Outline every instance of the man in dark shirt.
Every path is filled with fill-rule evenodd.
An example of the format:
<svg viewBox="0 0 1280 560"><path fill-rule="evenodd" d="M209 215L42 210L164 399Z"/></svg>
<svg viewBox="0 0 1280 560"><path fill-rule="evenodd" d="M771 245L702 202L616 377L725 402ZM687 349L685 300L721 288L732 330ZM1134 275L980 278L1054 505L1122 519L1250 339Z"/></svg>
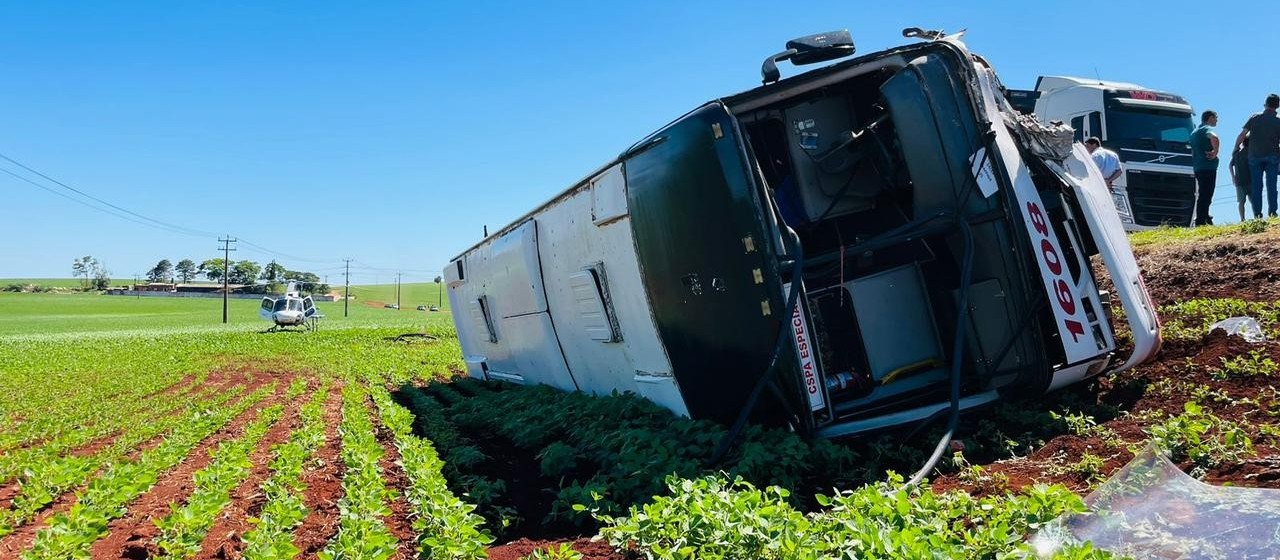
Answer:
<svg viewBox="0 0 1280 560"><path fill-rule="evenodd" d="M1209 212L1216 184L1216 176L1219 164L1219 140L1214 130L1218 120L1216 112L1211 110L1203 111L1200 126L1191 133L1190 138L1193 171L1198 186L1194 225L1212 225L1212 219Z"/></svg>
<svg viewBox="0 0 1280 560"><path fill-rule="evenodd" d="M1236 195L1240 220L1245 222L1246 216L1246 200L1252 200L1252 184L1247 153L1249 140L1246 136L1242 147L1233 152L1229 165L1229 172L1236 190ZM1254 218L1260 218L1256 214Z"/></svg>
<svg viewBox="0 0 1280 560"><path fill-rule="evenodd" d="M1236 141L1236 149L1241 148L1247 135L1250 139L1248 149L1248 157L1252 186L1252 204L1255 217L1262 217L1262 186L1265 178L1267 190L1268 214L1272 217L1277 216L1277 171L1280 166L1280 117L1277 117L1277 108L1280 108L1280 95L1272 93L1266 98L1263 111L1250 117Z"/></svg>

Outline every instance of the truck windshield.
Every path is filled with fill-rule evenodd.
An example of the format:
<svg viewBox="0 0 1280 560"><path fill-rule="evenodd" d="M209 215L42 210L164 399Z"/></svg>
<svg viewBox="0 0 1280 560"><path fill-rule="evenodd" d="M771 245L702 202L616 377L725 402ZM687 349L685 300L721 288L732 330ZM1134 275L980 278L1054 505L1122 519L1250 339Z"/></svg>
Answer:
<svg viewBox="0 0 1280 560"><path fill-rule="evenodd" d="M1194 128L1190 113L1134 107L1136 108L1109 108L1107 112L1107 140L1138 148L1146 147L1150 149L1184 151Z"/></svg>

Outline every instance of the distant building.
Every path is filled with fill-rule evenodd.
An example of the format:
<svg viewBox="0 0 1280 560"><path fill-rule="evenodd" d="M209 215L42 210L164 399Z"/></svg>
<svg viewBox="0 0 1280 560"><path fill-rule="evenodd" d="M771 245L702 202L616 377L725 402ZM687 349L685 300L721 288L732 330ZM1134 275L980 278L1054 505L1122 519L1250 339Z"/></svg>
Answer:
<svg viewBox="0 0 1280 560"><path fill-rule="evenodd" d="M139 284L135 284L131 287L133 291L144 291L167 292L171 292L175 291L175 284L169 283L154 283Z"/></svg>

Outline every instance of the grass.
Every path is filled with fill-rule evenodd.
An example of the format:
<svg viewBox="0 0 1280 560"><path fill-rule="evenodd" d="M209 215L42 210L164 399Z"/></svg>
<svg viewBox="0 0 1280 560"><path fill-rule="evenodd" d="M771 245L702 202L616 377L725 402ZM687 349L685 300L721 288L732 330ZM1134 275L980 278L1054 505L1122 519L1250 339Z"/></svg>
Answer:
<svg viewBox="0 0 1280 560"><path fill-rule="evenodd" d="M1236 236L1257 234L1280 226L1280 220L1274 218L1264 221L1251 220L1246 222L1223 225L1212 225L1192 227L1176 227L1164 226L1150 230L1132 233L1129 237L1131 245L1135 247L1154 245L1174 245L1228 236Z"/></svg>
<svg viewBox="0 0 1280 560"><path fill-rule="evenodd" d="M197 332L262 330L270 325L257 316L261 300L229 299L229 324L222 325L222 300L214 298L173 298L112 296L89 293L37 294L25 293L0 293L0 339L11 336L98 333L190 333ZM343 318L343 302L316 302L325 317L321 322L321 330L348 328L379 327L421 330L425 326L450 322L448 312L418 312L411 309L394 310L367 305L359 300L353 300L349 308L349 317Z"/></svg>
<svg viewBox="0 0 1280 560"><path fill-rule="evenodd" d="M407 283L401 284L401 305L403 310L412 310L419 305L432 305L441 304L443 309L449 309L449 303L447 294L441 294L444 284L427 283ZM395 292L396 288L394 284L369 285L351 286L351 294L356 298L352 303L371 304L379 308L382 304L396 302ZM341 293L343 287L339 284L334 284L333 289Z"/></svg>
<svg viewBox="0 0 1280 560"><path fill-rule="evenodd" d="M83 280L78 278L5 278L0 280L0 287L8 286L12 284L31 285L35 285L52 288L80 289L83 285Z"/></svg>

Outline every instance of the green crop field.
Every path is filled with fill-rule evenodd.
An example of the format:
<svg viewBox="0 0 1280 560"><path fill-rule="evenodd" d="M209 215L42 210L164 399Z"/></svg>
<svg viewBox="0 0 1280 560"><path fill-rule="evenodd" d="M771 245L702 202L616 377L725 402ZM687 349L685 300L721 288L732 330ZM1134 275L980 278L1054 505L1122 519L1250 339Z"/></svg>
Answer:
<svg viewBox="0 0 1280 560"><path fill-rule="evenodd" d="M229 299L228 325L222 324L222 300L214 298L182 298L115 296L84 293L48 294L0 293L0 337L18 335L46 335L73 333L144 332L185 333L262 330L271 325L257 316L261 300ZM344 318L343 301L333 302L318 302L317 306L326 317L320 321L320 330L385 326L406 329L422 329L428 324L448 323L448 314L444 312L399 311L360 304L353 300L348 311L349 317Z"/></svg>
<svg viewBox="0 0 1280 560"><path fill-rule="evenodd" d="M58 288L77 289L82 287L82 280L70 278L8 278L6 279L0 279L0 287L12 285L34 285L52 288Z"/></svg>
<svg viewBox="0 0 1280 560"><path fill-rule="evenodd" d="M456 377L464 368L450 313L412 311L438 293L433 282L402 285L402 311L380 306L394 300L394 285L356 286L347 318L341 302L321 302L324 318L319 331L264 333L257 300L231 300L231 323L223 325L219 299L112 296L89 293L0 293L0 477L0 558L426 558L581 559L584 550L597 559L1040 558L1109 559L1112 554L1066 538L1053 552L1037 551L1027 537L1084 506L1083 498L1151 444L1166 452L1182 469L1209 481L1278 487L1280 482L1251 478L1240 465L1271 465L1280 442L1280 344L1251 344L1209 332L1212 323L1231 316L1255 316L1269 339L1280 337L1280 291L1233 272L1247 265L1280 275L1271 252L1280 234L1259 224L1175 232L1159 230L1135 238L1170 348L1147 365L1023 402L1001 403L965 419L950 456L924 485L905 487L901 474L920 465L942 430L936 423L907 438L898 433L843 442L804 439L791 430L747 425L725 456L715 455L728 427L679 417L635 395L590 395ZM1160 525L1124 529L1214 557L1239 557L1255 543L1245 539L1183 539Z"/></svg>
<svg viewBox="0 0 1280 560"><path fill-rule="evenodd" d="M403 309L414 309L419 305L430 306L440 304L442 309L449 309L447 294L443 293L443 284L429 283L405 283L401 285L400 303ZM394 284L379 284L375 285L351 285L351 293L354 298L353 303L360 302L365 305L379 306L396 302L396 288ZM341 295L343 289L342 285L336 285L332 288Z"/></svg>

